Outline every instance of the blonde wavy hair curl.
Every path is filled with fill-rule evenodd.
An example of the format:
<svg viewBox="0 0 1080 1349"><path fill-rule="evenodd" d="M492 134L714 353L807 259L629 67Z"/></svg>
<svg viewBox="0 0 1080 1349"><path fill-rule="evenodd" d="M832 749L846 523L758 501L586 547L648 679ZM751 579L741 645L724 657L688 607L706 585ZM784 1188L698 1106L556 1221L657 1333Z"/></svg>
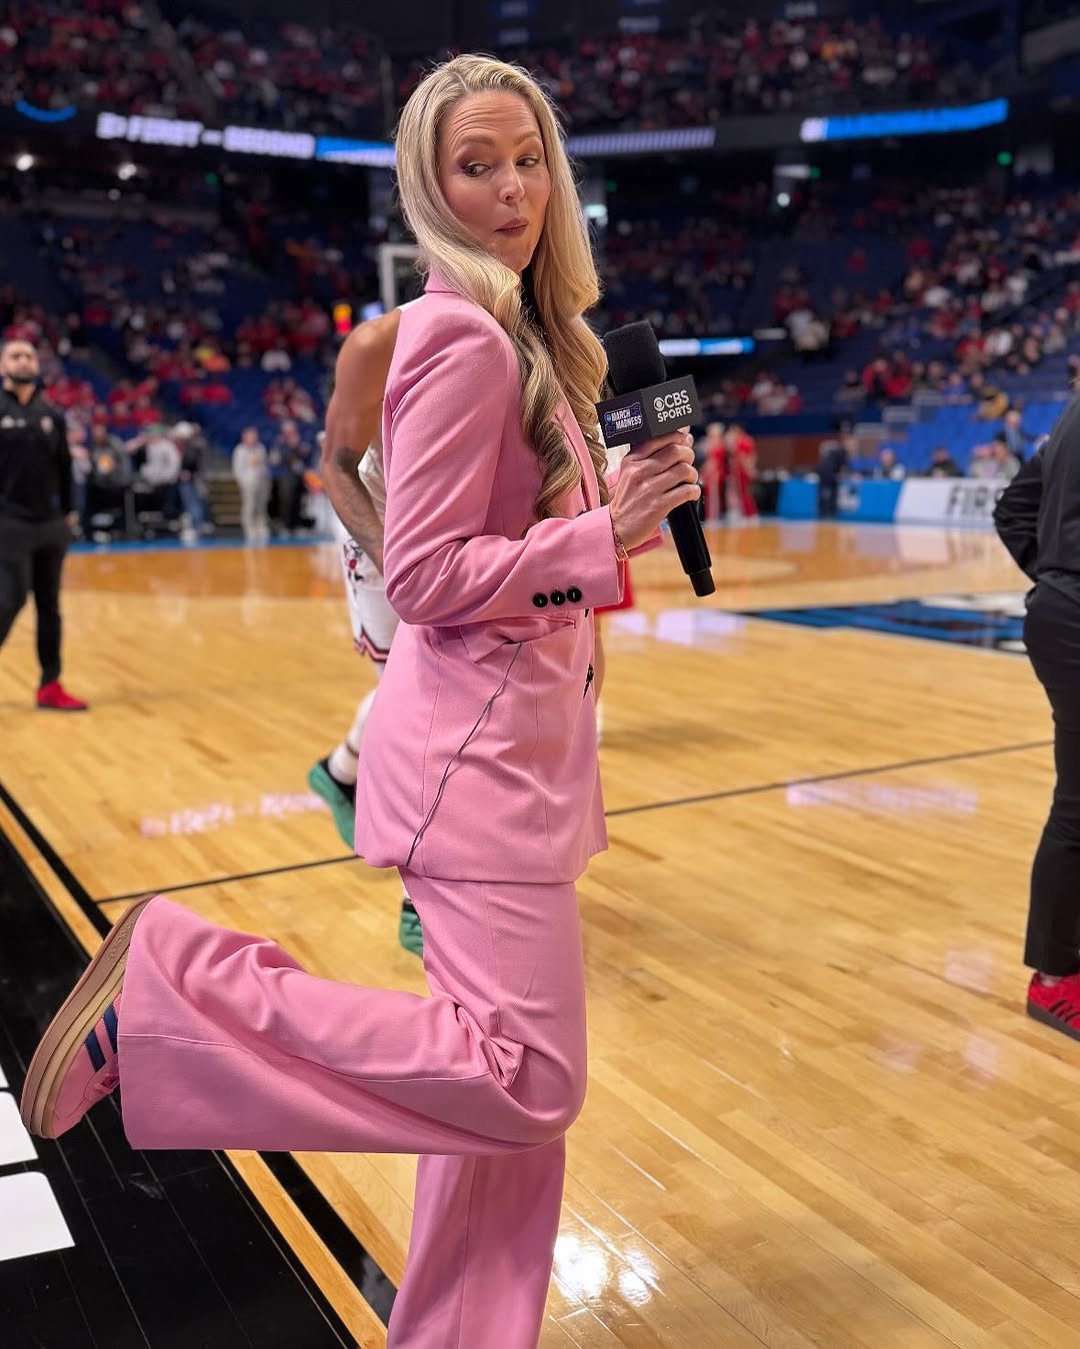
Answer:
<svg viewBox="0 0 1080 1349"><path fill-rule="evenodd" d="M485 309L508 334L517 353L522 379L522 431L538 456L542 479L535 505L538 520L555 515L558 501L581 482L581 468L555 416L564 395L590 450L602 501L607 503L606 454L599 438L595 407L607 371L604 350L581 316L599 300L599 283L573 175L554 109L541 88L523 68L480 55L461 55L433 68L415 89L403 110L396 133L398 189L405 217L417 240L425 267L436 271L449 286ZM552 184L545 224L528 272L530 287L468 235L447 204L439 179L438 152L440 131L449 108L468 95L503 91L523 98L539 127Z"/></svg>

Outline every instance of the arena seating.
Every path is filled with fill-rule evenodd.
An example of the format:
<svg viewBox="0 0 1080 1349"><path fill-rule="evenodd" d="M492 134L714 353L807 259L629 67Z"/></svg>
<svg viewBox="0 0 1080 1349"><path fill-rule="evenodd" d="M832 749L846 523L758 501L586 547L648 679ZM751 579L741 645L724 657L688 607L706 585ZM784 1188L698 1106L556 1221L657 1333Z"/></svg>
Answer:
<svg viewBox="0 0 1080 1349"><path fill-rule="evenodd" d="M72 106L172 115L193 111L196 103L184 87L166 51L152 40L154 18L135 0L33 0L29 3L5 3L0 11L0 106L14 104L22 99L39 109L53 111Z"/></svg>
<svg viewBox="0 0 1080 1349"><path fill-rule="evenodd" d="M0 9L0 104L13 104L21 98L45 110L72 106L169 115L214 111L227 121L330 133L388 135L399 106L436 53L427 45L417 59L389 58L361 21L320 27L255 19L243 25L204 4L196 18L183 5L166 3L164 10L176 30L173 39L159 31L159 13L132 0L36 0ZM735 20L709 14L679 34L595 36L541 46L505 47L500 53L541 73L575 131L701 125L726 116L801 111L826 113L852 107L978 98L992 88L985 47L947 44L877 19Z"/></svg>

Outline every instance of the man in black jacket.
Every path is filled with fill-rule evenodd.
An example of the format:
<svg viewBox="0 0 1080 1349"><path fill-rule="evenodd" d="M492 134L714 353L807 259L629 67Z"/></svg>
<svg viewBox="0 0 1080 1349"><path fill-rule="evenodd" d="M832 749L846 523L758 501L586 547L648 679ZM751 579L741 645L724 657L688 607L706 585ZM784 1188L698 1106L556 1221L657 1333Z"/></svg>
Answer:
<svg viewBox="0 0 1080 1349"><path fill-rule="evenodd" d="M0 648L32 589L37 613L37 649L42 673L37 698L38 708L61 711L83 711L87 704L69 695L60 682L62 633L59 597L63 563L74 523L71 464L63 413L46 401L39 387L40 366L34 346L20 339L6 343L0 351L0 615Z"/></svg>
<svg viewBox="0 0 1080 1349"><path fill-rule="evenodd" d="M1068 407L1045 443L1017 473L998 501L994 517L998 533L1015 561L1035 585L1028 596L1024 630L1026 651L1053 710L1056 782L1050 811L1033 864L1025 962L1034 971L1026 1000L1029 1015L1075 1039L1080 1039L1080 398Z"/></svg>

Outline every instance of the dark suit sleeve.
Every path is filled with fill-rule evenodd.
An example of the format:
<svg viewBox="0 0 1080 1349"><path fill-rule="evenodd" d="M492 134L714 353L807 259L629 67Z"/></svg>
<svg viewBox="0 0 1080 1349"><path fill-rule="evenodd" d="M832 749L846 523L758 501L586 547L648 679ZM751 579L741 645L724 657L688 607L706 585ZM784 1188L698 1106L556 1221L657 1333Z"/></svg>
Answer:
<svg viewBox="0 0 1080 1349"><path fill-rule="evenodd" d="M1036 579L1034 570L1038 549L1038 520L1043 488L1042 477L1043 452L1041 451L1024 464L1000 497L994 512L994 522L999 536L1016 563L1032 580Z"/></svg>
<svg viewBox="0 0 1080 1349"><path fill-rule="evenodd" d="M59 496L62 513L66 516L73 511L73 486L72 463L64 415L60 410L56 410L55 419L55 446L54 450Z"/></svg>

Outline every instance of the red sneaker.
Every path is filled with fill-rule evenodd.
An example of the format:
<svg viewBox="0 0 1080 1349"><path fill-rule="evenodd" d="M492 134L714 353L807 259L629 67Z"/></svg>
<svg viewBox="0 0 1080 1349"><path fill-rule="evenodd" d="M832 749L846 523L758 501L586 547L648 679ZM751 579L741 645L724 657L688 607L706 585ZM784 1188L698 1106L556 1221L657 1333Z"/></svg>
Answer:
<svg viewBox="0 0 1080 1349"><path fill-rule="evenodd" d="M1076 1040L1080 1040L1080 974L1064 978L1052 985L1043 983L1038 976L1034 976L1028 990L1027 1009L1028 1015Z"/></svg>
<svg viewBox="0 0 1080 1349"><path fill-rule="evenodd" d="M41 709L68 712L80 712L88 710L88 704L70 695L57 680L42 686L37 693L37 707Z"/></svg>
<svg viewBox="0 0 1080 1349"><path fill-rule="evenodd" d="M119 1084L118 1044L118 1021L127 955L137 919L151 899L132 904L108 935L42 1038L29 1067L21 1098L21 1117L28 1132L42 1138L58 1138L81 1120L91 1107L113 1092Z"/></svg>

